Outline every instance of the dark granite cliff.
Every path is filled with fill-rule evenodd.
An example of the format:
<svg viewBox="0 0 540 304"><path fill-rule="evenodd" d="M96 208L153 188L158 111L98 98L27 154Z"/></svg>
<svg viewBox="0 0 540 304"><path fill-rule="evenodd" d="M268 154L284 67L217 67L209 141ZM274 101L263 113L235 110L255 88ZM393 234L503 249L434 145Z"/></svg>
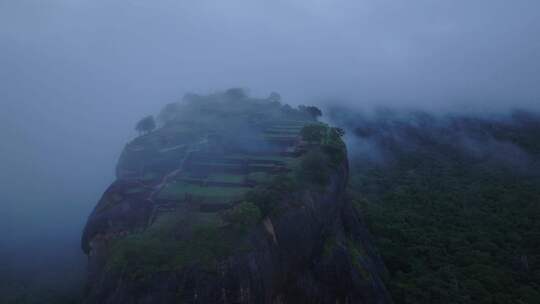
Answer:
<svg viewBox="0 0 540 304"><path fill-rule="evenodd" d="M224 93L205 96L188 95L183 103L167 105L160 115L163 126L134 140L126 146L117 168L117 180L107 190L89 218L83 234L82 247L89 258L85 303L391 303L382 281L385 267L371 244L369 235L356 209L346 195L348 168L346 148L340 137L341 131L316 121L317 112L307 106L296 109L281 104L276 94L267 99L248 98L240 90L230 90Z"/></svg>

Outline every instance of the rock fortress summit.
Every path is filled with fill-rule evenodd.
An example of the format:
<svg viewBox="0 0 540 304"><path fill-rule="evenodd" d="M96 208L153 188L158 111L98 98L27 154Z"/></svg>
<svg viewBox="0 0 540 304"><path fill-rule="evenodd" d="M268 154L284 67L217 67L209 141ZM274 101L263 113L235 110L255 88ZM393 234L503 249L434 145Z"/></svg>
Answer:
<svg viewBox="0 0 540 304"><path fill-rule="evenodd" d="M279 94L274 93L268 98L252 98L240 89L230 89L224 92L205 96L187 94L181 102L166 105L158 116L158 128L154 130L152 124L139 136L126 145L116 168L117 179L107 189L89 217L82 238L82 249L88 256L88 270L85 303L224 303L391 303L382 281L386 269L373 246L357 209L347 196L348 166L346 146L342 140L343 131L318 121L320 110L310 106L292 107L281 102Z"/></svg>

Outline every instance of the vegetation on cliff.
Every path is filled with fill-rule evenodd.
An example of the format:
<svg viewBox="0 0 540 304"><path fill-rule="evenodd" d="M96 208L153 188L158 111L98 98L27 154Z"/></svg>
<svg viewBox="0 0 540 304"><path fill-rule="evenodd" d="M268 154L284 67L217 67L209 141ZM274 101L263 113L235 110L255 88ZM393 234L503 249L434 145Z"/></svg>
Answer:
<svg viewBox="0 0 540 304"><path fill-rule="evenodd" d="M158 116L161 126L150 134L154 126L151 116L142 119L136 126L142 134L126 146L118 166L119 186L110 188L104 195L91 218L97 221L89 224L83 243L87 244L94 238L106 235L107 258L105 270L115 273L126 273L125 277L135 280L144 280L159 272L181 270L187 267L201 267L209 271L217 271L220 260L247 249L246 238L253 233L253 227L264 219L280 213L279 200L303 189L324 189L333 171L347 159L345 145L341 139L342 131L315 120L322 114L318 108L311 106L301 106L297 109L280 103L280 97L274 93L267 99L250 98L242 89L231 89L224 92L206 96L187 94L181 102L167 105ZM121 211L114 213L126 204L130 205L134 196L149 208L142 216L147 218L146 223L126 224ZM107 221L106 225L99 224L100 217Z"/></svg>

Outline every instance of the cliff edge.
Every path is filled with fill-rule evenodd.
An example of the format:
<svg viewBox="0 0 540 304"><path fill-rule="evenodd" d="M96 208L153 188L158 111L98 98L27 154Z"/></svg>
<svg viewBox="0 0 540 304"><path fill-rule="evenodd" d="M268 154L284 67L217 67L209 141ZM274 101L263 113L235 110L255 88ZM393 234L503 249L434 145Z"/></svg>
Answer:
<svg viewBox="0 0 540 304"><path fill-rule="evenodd" d="M138 137L126 145L117 166L117 179L106 191L89 217L82 238L82 248L88 256L88 274L85 303L392 303L381 279L385 271L383 263L371 244L369 235L357 210L347 198L348 166L346 147L341 139L342 131L317 121L320 111L314 107L293 108L282 104L278 94L262 99L248 97L241 89L232 90L207 96L187 95L182 102L167 105L158 116L160 128Z"/></svg>

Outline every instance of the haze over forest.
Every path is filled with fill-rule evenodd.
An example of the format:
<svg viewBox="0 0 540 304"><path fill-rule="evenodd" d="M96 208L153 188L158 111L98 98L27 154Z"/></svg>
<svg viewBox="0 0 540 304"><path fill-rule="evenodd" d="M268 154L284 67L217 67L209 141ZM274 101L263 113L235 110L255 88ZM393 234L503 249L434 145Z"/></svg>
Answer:
<svg viewBox="0 0 540 304"><path fill-rule="evenodd" d="M292 105L315 104L324 109L333 106L358 109L384 106L421 109L436 113L457 112L491 115L517 108L538 111L540 103L540 2L533 0L388 1L307 0L277 1L244 0L234 1L48 0L0 0L0 137L3 142L0 152L1 229L8 232L0 240L0 255L7 257L2 264L15 277L20 272L42 270L61 248L70 263L56 275L60 277L67 271L80 274L82 256L78 247L83 224L102 191L113 179L115 165L124 144L135 136L134 123L144 115L155 114L165 104L179 100L187 92L206 94L232 87L248 88L252 95L266 96L273 91L281 93L284 102ZM28 255L38 247L48 252L41 258L28 262Z"/></svg>

